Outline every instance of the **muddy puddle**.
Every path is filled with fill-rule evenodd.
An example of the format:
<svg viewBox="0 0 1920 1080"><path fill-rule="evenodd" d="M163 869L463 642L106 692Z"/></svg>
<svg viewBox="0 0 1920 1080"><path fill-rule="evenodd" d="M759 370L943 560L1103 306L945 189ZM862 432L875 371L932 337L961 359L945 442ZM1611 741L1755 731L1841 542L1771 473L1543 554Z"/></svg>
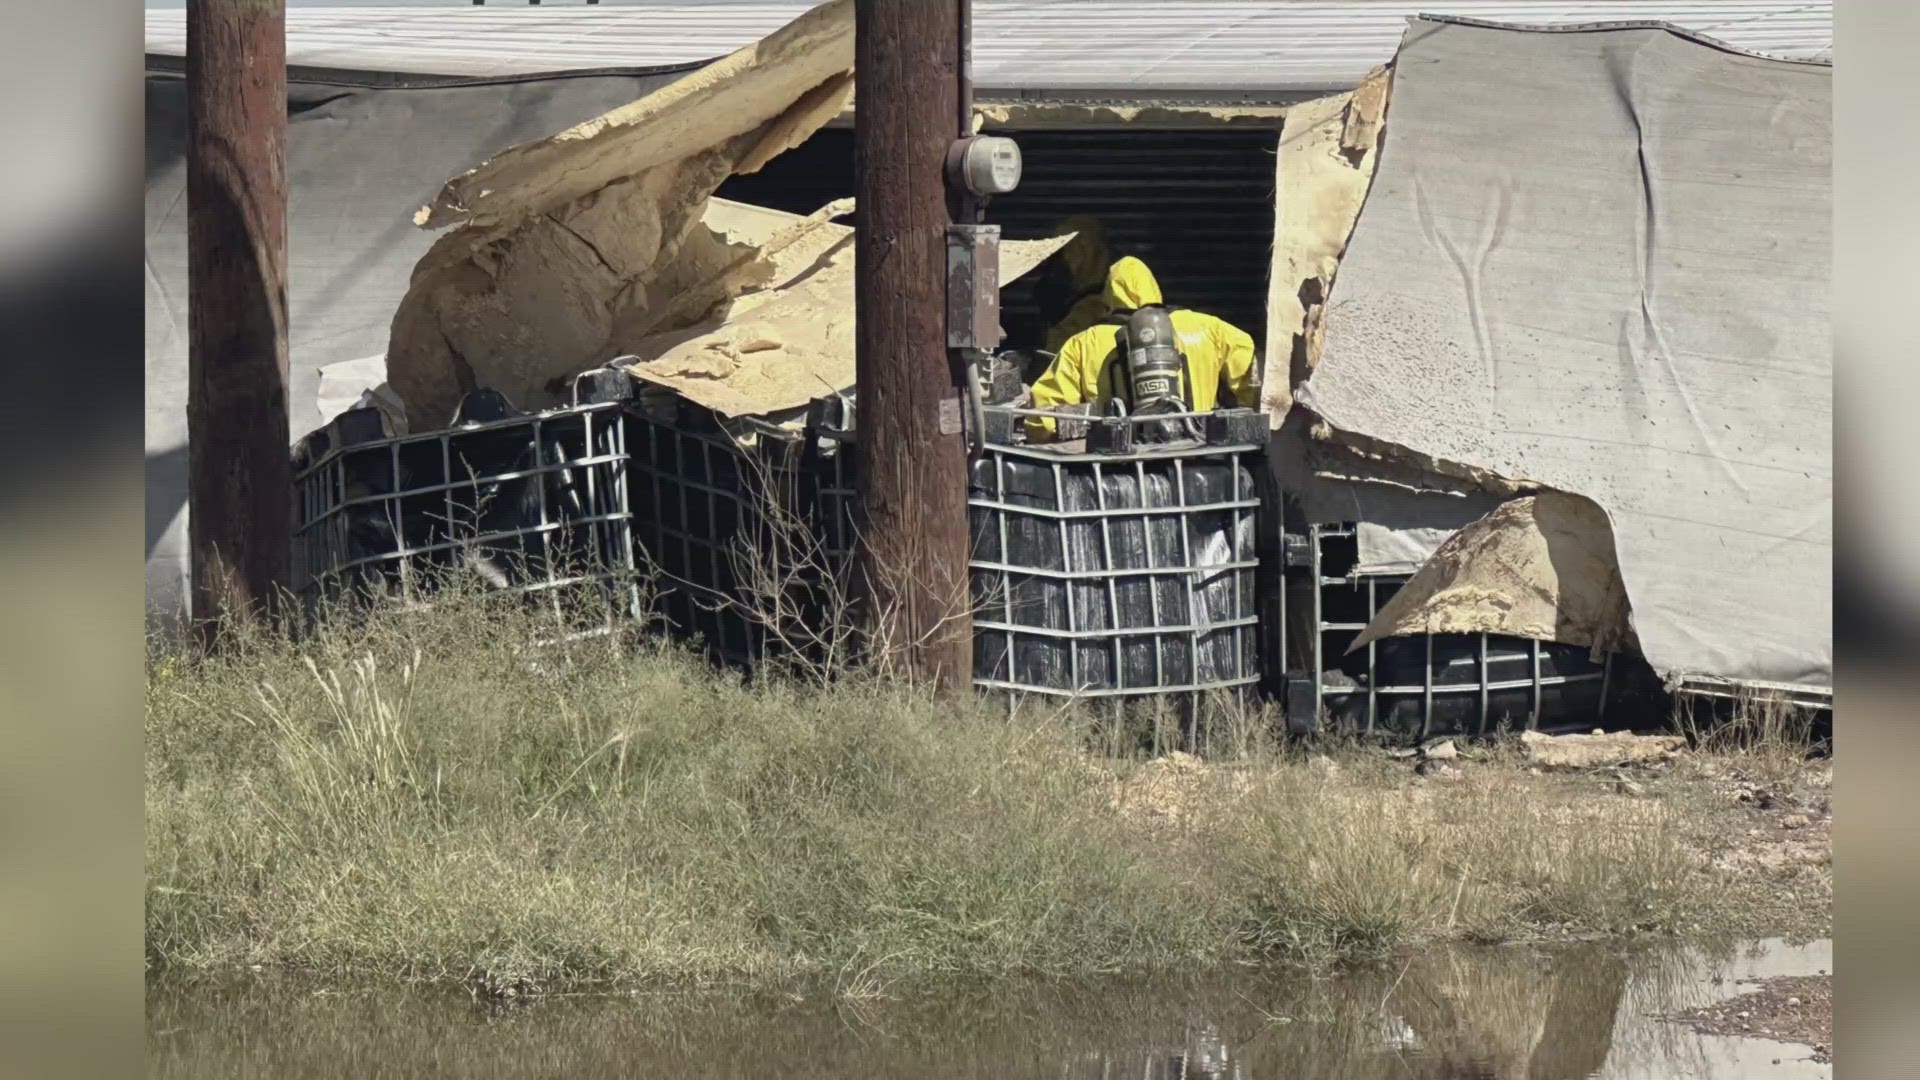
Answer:
<svg viewBox="0 0 1920 1080"><path fill-rule="evenodd" d="M1174 1078L1475 1078L1529 1080L1831 1077L1805 1046L1756 1039L1705 1035L1659 1018L1742 994L1754 978L1831 972L1831 945L1761 944L1714 949L1633 951L1597 947L1439 951L1331 978L1216 977L1175 983L896 988L892 998L862 1001L757 996L690 999L683 995L551 996L517 1008L482 1004L466 993L388 989L347 992L274 979L214 985L159 982L148 993L148 1075L167 1078L606 1077L781 1077L864 1076L1170 1080Z"/></svg>

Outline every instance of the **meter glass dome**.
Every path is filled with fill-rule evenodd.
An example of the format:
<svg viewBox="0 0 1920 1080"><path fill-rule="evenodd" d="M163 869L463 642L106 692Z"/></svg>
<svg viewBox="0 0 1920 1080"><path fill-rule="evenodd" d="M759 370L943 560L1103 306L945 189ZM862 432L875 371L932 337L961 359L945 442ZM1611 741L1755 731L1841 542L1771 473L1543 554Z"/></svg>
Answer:
<svg viewBox="0 0 1920 1080"><path fill-rule="evenodd" d="M965 170L967 185L974 193L982 195L1006 194L1016 188L1021 178L1022 162L1019 146L1012 139L995 136L984 136L974 139L967 149Z"/></svg>

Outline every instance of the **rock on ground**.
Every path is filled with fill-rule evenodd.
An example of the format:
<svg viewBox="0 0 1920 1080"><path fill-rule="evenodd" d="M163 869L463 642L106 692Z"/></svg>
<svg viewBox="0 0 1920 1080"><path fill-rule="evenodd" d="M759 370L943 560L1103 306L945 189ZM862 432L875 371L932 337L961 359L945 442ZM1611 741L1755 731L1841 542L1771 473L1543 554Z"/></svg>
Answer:
<svg viewBox="0 0 1920 1080"><path fill-rule="evenodd" d="M1521 741L1526 758L1531 764L1550 769L1590 769L1619 765L1657 762L1670 759L1686 746L1686 738L1674 735L1637 735L1627 732L1562 735L1551 735L1530 731L1522 734Z"/></svg>

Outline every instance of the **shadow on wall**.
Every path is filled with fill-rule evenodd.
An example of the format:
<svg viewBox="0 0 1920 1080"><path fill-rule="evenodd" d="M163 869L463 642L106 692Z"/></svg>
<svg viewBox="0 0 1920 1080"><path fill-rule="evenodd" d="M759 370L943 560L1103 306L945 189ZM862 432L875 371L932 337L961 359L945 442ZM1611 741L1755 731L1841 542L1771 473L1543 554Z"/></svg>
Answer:
<svg viewBox="0 0 1920 1080"><path fill-rule="evenodd" d="M186 552L180 548L162 551L162 543L176 522L183 523L188 501L189 479L188 447L184 443L171 449L147 452L144 459L145 571L145 622L149 634L170 637L183 629L189 586ZM178 541L183 546L187 538L183 528Z"/></svg>
<svg viewBox="0 0 1920 1080"><path fill-rule="evenodd" d="M183 80L156 78L149 76L144 84L145 123L144 128L144 180L150 184L172 172L184 160L186 145L186 102Z"/></svg>
<svg viewBox="0 0 1920 1080"><path fill-rule="evenodd" d="M189 487L188 464L188 448L183 444L173 449L147 453L144 463L145 507L145 558L151 560L161 539L186 507Z"/></svg>

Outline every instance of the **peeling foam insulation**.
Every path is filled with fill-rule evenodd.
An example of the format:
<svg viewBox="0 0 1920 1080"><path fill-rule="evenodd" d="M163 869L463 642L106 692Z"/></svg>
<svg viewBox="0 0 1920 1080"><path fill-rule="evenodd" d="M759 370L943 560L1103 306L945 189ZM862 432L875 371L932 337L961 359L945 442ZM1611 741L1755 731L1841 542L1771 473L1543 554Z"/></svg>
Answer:
<svg viewBox="0 0 1920 1080"><path fill-rule="evenodd" d="M1256 104L1185 101L1143 102L1094 102L1038 98L975 102L972 123L973 131L1025 131L1049 129L1104 129L1118 126L1134 130L1205 130L1226 127L1279 128L1294 105L1268 103ZM824 126L851 130L855 125L858 104L850 100L849 106Z"/></svg>
<svg viewBox="0 0 1920 1080"><path fill-rule="evenodd" d="M672 389L689 400L729 417L773 413L801 406L815 398L848 389L855 383L855 249L852 230L816 214L787 235L792 246L768 245L776 252L805 251L806 257L788 256L781 280L768 288L736 298L700 326L663 333L642 341L631 350L636 358L626 369L641 380ZM1072 239L1071 234L1047 239L1001 242L999 280L1003 287L1033 270Z"/></svg>
<svg viewBox="0 0 1920 1080"><path fill-rule="evenodd" d="M1262 405L1277 428L1292 405L1292 387L1308 376L1317 361L1321 339L1321 314L1341 256L1362 209L1373 174L1390 85L1389 69L1379 66L1352 92L1301 103L1288 109L1276 159L1275 237L1269 283Z"/></svg>
<svg viewBox="0 0 1920 1080"><path fill-rule="evenodd" d="M1544 492L1502 503L1489 514L1448 537L1355 640L1349 652L1385 637L1398 635L1487 633L1589 646L1601 652L1638 648L1630 627L1627 599L1606 516L1590 499L1558 492Z"/></svg>
<svg viewBox="0 0 1920 1080"><path fill-rule="evenodd" d="M779 153L800 143L843 110L852 91L853 25L851 0L831 0L758 42L642 98L546 139L513 147L448 184L414 219L423 228L453 227L421 258L393 320L387 356L388 378L414 417L450 416L462 393L491 386L525 409L562 403L570 375L606 362L659 332L698 324L727 300L771 283L778 269L756 251L768 237L751 235L754 223L744 211L733 224L705 222L709 196L728 175L754 172Z"/></svg>
<svg viewBox="0 0 1920 1080"><path fill-rule="evenodd" d="M1761 58L1643 24L1557 32L1413 19L1398 56L1379 166L1323 307L1320 347L1297 396L1349 451L1354 474L1384 471L1386 461L1515 494L1536 488L1450 539L1370 634L1481 627L1554 640L1625 641L1613 619L1605 553L1615 554L1635 637L1649 663L1672 683L1703 679L1831 692L1832 677L1831 65Z"/></svg>
<svg viewBox="0 0 1920 1080"><path fill-rule="evenodd" d="M1057 128L1104 128L1117 125L1135 129L1159 128L1181 130L1234 126L1263 128L1278 127L1296 106L1269 105L1175 103L1101 104L1035 100L1029 101L980 103L974 108L974 130Z"/></svg>

